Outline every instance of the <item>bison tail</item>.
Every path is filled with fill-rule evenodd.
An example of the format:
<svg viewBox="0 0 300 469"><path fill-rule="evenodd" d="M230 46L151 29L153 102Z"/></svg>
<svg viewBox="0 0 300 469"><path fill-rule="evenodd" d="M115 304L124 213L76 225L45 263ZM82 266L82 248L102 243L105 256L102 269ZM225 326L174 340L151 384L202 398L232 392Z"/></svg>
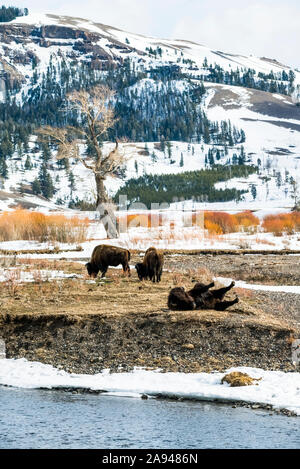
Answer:
<svg viewBox="0 0 300 469"><path fill-rule="evenodd" d="M128 261L130 261L131 255L129 250L127 250L128 254Z"/></svg>

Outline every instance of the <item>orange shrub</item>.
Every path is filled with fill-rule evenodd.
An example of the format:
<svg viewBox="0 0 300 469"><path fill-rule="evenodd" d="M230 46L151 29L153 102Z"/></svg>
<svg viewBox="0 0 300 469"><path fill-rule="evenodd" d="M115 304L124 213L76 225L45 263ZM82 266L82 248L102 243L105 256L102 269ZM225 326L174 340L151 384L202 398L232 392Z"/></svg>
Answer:
<svg viewBox="0 0 300 469"><path fill-rule="evenodd" d="M25 210L19 208L11 212L4 212L0 217L0 241L17 240L36 240L42 242L46 241L72 243L79 242L86 240L89 221L87 218L83 219L76 217L68 218L61 214L46 215L42 213Z"/></svg>
<svg viewBox="0 0 300 469"><path fill-rule="evenodd" d="M215 234L220 235L218 234L223 234L222 228L216 223L210 222L212 221L207 220L205 223L205 227L208 231L211 234Z"/></svg>
<svg viewBox="0 0 300 469"><path fill-rule="evenodd" d="M235 217L225 212L205 212L204 217L204 226L207 230L208 228L208 222L219 226L221 230L221 234L227 233L231 233L237 231L238 231L238 225L236 220Z"/></svg>
<svg viewBox="0 0 300 469"><path fill-rule="evenodd" d="M300 231L300 212L290 212L292 213L287 213L275 215L268 215L264 217L262 225L264 231L272 233L277 236L281 236L283 233L292 234L296 232Z"/></svg>
<svg viewBox="0 0 300 469"><path fill-rule="evenodd" d="M293 221L295 225L295 231L298 232L300 231L300 212L298 211L296 211L291 213L291 218Z"/></svg>
<svg viewBox="0 0 300 469"><path fill-rule="evenodd" d="M145 227L150 228L154 227L163 226L163 214L145 213L135 214L137 213L133 214L117 215L118 222L127 228L130 227Z"/></svg>
<svg viewBox="0 0 300 469"><path fill-rule="evenodd" d="M257 227L260 223L259 219L249 210L246 211L242 212L241 212L234 215L235 218L238 225L248 229L248 228Z"/></svg>

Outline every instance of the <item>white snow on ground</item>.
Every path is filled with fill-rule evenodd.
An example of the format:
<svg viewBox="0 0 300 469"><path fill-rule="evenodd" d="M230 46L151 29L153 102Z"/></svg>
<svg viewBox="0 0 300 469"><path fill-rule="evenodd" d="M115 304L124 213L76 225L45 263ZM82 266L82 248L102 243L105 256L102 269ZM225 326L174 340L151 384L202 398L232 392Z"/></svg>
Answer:
<svg viewBox="0 0 300 469"><path fill-rule="evenodd" d="M60 250L67 249L75 248L75 245L72 245L64 243L58 243L54 246L51 242L47 243L48 242L41 243L37 241L29 240L16 240L12 241L6 241L0 242L0 249L7 250L15 251L24 250L37 250L52 249L57 246Z"/></svg>
<svg viewBox="0 0 300 469"><path fill-rule="evenodd" d="M256 284L252 284L242 281L235 281L235 287L254 290L259 291L265 291L280 292L289 293L300 294L300 286L280 285L270 285ZM229 278L221 277L214 277L214 280L219 282L222 284L226 285L230 283L233 279Z"/></svg>
<svg viewBox="0 0 300 469"><path fill-rule="evenodd" d="M250 162L256 165L259 159L261 163L259 174L253 174L248 177L242 177L216 184L216 189L233 188L248 191L239 202L214 203L189 201L171 203L170 209L192 208L218 210L243 210L247 209L258 211L267 207L276 210L290 210L294 204L289 178L293 176L300 183L300 161L298 156L300 152L300 133L267 123L254 121L242 121L244 107L237 110L225 110L220 107L209 108L208 114L211 119L217 120L230 118L234 125L245 130L247 139L244 145L246 153L251 153ZM154 142L127 144L123 145L126 162L124 179L108 177L105 183L108 192L112 196L123 186L128 179L135 178L148 174L176 174L186 171L200 170L205 168L205 157L211 145L199 144L173 141L171 145L171 157L169 157L166 149L163 153ZM33 169L24 171L24 162L11 159L7 161L9 178L2 183L2 189L8 193L7 199L0 200L0 210L11 210L15 198L21 197L16 191L22 186L30 185L37 175L40 162L40 153L30 154ZM57 190L52 201L27 194L22 195L22 199L29 204L37 204L43 210L66 210L65 205L60 207L54 203L67 204L71 195L67 171L57 166L57 160L53 156L50 173ZM92 173L79 163L71 162L71 168L76 180L73 197L88 202L93 202L95 193L95 182ZM240 151L239 146L228 149L228 155L223 155L218 163L225 165L234 153L238 155ZM267 151L277 152L279 146L293 152L288 154L276 155L268 155ZM103 146L105 155L112 149L112 145L107 143ZM255 200L250 190L251 185L255 186L257 194ZM195 194L196 197L204 198L205 194ZM278 173L281 177L280 186L278 184ZM146 149L150 154L142 154ZM256 119L262 116L255 113ZM34 141L29 145L33 147Z"/></svg>
<svg viewBox="0 0 300 469"><path fill-rule="evenodd" d="M97 374L92 375L68 373L48 365L36 362L30 362L24 359L0 359L0 384L3 385L24 388L88 388L92 390L102 390L113 394L136 397L146 394L153 397L159 394L166 396L174 396L188 399L229 401L245 401L251 403L256 403L272 405L275 409L287 409L300 415L300 373L287 373L279 371L267 371L257 368L239 367L230 369L223 373L218 372L208 373L160 373L159 370L153 371L148 371L141 369L136 369L132 372L120 373L111 373L107 370ZM247 373L254 378L262 378L257 385L242 387L231 387L227 384L221 384L221 378L230 371L239 371Z"/></svg>
<svg viewBox="0 0 300 469"><path fill-rule="evenodd" d="M38 259L58 259L62 258L71 259L85 259L90 257L95 246L102 244L108 244L126 248L127 249L136 249L145 250L153 244L159 249L198 250L212 249L219 250L228 249L233 250L243 249L268 251L273 250L300 250L300 238L299 233L277 237L269 233L260 232L251 234L239 232L216 236L217 235L210 235L198 227L176 225L176 217L174 230L170 226L170 220L162 227L153 228L139 227L133 227L122 233L118 239L107 239L103 225L98 222L91 223L90 230L90 239L80 244L82 251L76 251L77 244L45 243L24 240L0 242L0 249L10 251L29 250L36 251L47 249L59 248L61 252L55 253L47 253L43 254L37 252L25 254L20 253L16 257Z"/></svg>
<svg viewBox="0 0 300 469"><path fill-rule="evenodd" d="M61 279L70 278L81 278L82 276L75 274L67 274L62 271L56 270L51 270L43 269L26 271L16 267L17 268L1 269L0 267L0 282L14 283L41 282Z"/></svg>

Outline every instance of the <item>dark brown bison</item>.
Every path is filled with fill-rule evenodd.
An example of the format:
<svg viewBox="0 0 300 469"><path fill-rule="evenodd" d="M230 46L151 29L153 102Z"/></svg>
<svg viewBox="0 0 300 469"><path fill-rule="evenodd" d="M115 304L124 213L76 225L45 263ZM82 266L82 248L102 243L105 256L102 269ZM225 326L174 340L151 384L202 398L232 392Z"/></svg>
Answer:
<svg viewBox="0 0 300 469"><path fill-rule="evenodd" d="M235 283L233 280L228 287L224 287L213 290L209 290L215 284L213 283L206 286L202 284L198 283L188 292L194 299L196 304L196 309L213 309L223 311L239 301L237 297L231 301L224 301L225 294L234 287Z"/></svg>
<svg viewBox="0 0 300 469"><path fill-rule="evenodd" d="M170 291L168 299L168 305L169 309L176 310L192 310L196 308L196 304L192 296L191 296L185 291L183 287L175 287Z"/></svg>
<svg viewBox="0 0 300 469"><path fill-rule="evenodd" d="M164 257L163 252L158 250L154 247L149 247L145 253L144 257L143 262L137 263L135 266L138 276L140 280L148 279L148 278L154 282L160 282L161 278L163 265L164 261Z"/></svg>
<svg viewBox="0 0 300 469"><path fill-rule="evenodd" d="M177 287L171 290L168 300L168 305L170 309L177 310L204 309L214 309L219 311L223 311L239 301L237 297L233 300L229 301L224 301L225 294L236 284L233 282L227 287L223 287L219 289L209 290L214 286L214 282L207 285L196 283L192 290L187 291L186 293L183 287ZM190 307L194 304L194 307Z"/></svg>
<svg viewBox="0 0 300 469"><path fill-rule="evenodd" d="M129 266L130 254L129 250L118 247L107 245L98 245L93 250L90 262L87 263L86 266L88 273L91 277L96 278L100 270L101 272L101 278L105 276L109 266L117 266L121 264L124 272L130 276L130 268Z"/></svg>

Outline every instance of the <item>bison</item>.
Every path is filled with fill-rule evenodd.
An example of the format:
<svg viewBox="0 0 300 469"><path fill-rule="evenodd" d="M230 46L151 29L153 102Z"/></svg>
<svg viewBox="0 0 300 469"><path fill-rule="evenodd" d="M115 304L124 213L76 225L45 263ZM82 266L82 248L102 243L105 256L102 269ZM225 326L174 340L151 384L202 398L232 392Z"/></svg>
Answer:
<svg viewBox="0 0 300 469"><path fill-rule="evenodd" d="M163 265L164 261L164 257L163 252L159 251L154 247L149 247L145 253L144 257L143 262L137 263L135 266L138 276L140 280L148 279L148 278L154 282L160 282L161 278Z"/></svg>
<svg viewBox="0 0 300 469"><path fill-rule="evenodd" d="M194 298L196 305L196 309L213 309L223 311L239 301L237 297L231 301L223 301L226 293L234 287L235 283L233 280L228 287L224 287L213 290L209 290L215 284L213 283L206 286L202 284L198 283L188 293Z"/></svg>
<svg viewBox="0 0 300 469"><path fill-rule="evenodd" d="M168 308L175 310L207 309L214 309L219 311L223 311L239 301L237 297L233 300L229 301L224 301L225 294L236 284L233 282L227 287L223 287L219 289L209 290L214 286L214 282L207 285L200 283L196 283L192 290L187 291L186 293L183 287L179 287L173 288L170 292L168 300Z"/></svg>
<svg viewBox="0 0 300 469"><path fill-rule="evenodd" d="M109 266L117 266L121 264L124 272L130 276L130 268L129 266L130 254L129 250L123 248L107 245L99 245L94 248L90 261L86 265L88 273L91 277L96 278L100 270L102 274L101 277L102 279L105 275Z"/></svg>
<svg viewBox="0 0 300 469"><path fill-rule="evenodd" d="M169 309L176 310L191 310L196 309L196 304L192 296L191 296L185 291L183 287L175 287L170 291L168 299L168 305Z"/></svg>

